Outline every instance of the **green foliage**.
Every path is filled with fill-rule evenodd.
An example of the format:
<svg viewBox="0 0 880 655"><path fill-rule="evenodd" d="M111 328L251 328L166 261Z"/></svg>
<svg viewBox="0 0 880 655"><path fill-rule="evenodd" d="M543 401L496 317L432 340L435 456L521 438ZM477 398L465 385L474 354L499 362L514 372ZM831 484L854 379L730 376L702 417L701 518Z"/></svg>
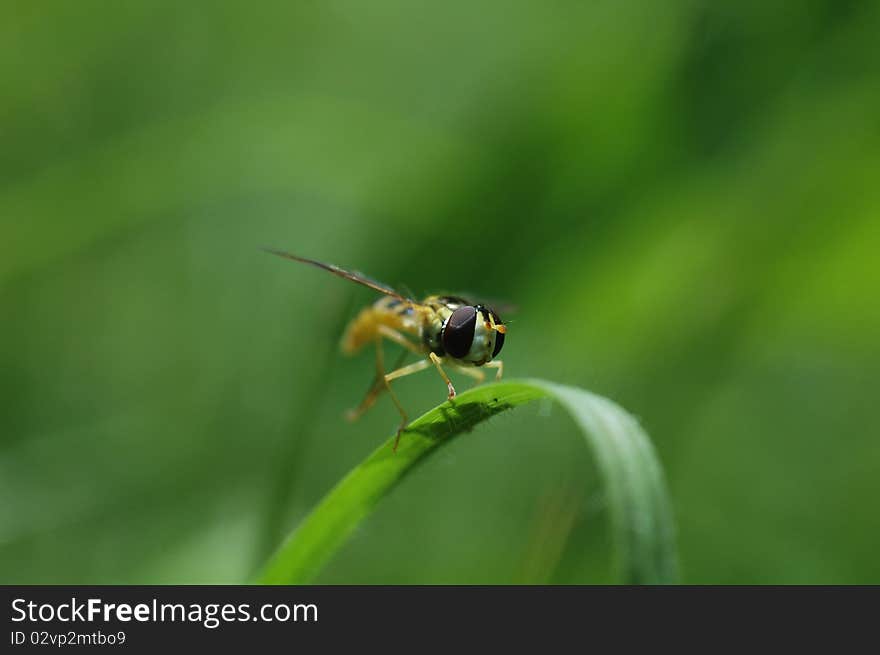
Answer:
<svg viewBox="0 0 880 655"><path fill-rule="evenodd" d="M376 296L336 278L259 252L264 244L350 267L415 292L468 292L517 304L502 356L509 377L536 376L595 391L637 415L662 459L675 512L682 581L689 583L880 583L880 441L876 424L876 382L880 377L880 185L880 56L880 2L602 1L578 3L454 2L212 3L210 8L173 1L1 3L0 28L0 581L8 583L234 583L246 580L338 480L370 454L398 422L393 406L382 401L355 426L341 418L364 394L374 369L369 353L345 360L335 349L346 320ZM568 416L539 402L504 413L437 451L377 505L315 579L322 583L414 583L609 582L613 529L597 466L572 433ZM446 397L437 377L428 373L396 385L406 410L415 417Z"/></svg>
<svg viewBox="0 0 880 655"><path fill-rule="evenodd" d="M660 466L646 436L633 418L610 401L581 390L537 380L524 380L490 384L466 392L428 412L410 424L396 453L392 449L396 436L380 446L338 483L273 556L258 581L268 584L300 584L310 582L339 546L379 500L426 456L451 439L469 432L477 424L501 412L541 398L553 398L571 414L598 461L614 533L616 577L620 582L635 584L676 582L676 567L673 522Z"/></svg>

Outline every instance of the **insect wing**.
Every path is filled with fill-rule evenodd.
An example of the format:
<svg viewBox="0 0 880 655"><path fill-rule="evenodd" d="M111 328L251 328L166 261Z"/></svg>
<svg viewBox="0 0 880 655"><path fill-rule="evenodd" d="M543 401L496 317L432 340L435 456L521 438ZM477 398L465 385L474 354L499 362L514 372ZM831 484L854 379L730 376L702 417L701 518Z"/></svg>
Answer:
<svg viewBox="0 0 880 655"><path fill-rule="evenodd" d="M263 250L269 253L289 260L307 264L317 267L332 273L340 277L347 279L404 302L415 305L419 303L401 294L392 288L378 281L372 279L357 271L351 271L331 264L297 256L285 251L272 248L264 247Z"/></svg>

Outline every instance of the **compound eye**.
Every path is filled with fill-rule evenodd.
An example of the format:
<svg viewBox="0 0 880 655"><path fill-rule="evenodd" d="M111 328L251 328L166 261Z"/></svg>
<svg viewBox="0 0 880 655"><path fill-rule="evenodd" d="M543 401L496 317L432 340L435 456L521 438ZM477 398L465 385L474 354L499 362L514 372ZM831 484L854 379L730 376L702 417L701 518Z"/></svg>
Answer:
<svg viewBox="0 0 880 655"><path fill-rule="evenodd" d="M477 312L474 306L462 306L455 310L448 319L442 335L443 348L451 357L459 359L467 355L471 348L473 342L476 324Z"/></svg>
<svg viewBox="0 0 880 655"><path fill-rule="evenodd" d="M504 344L505 336L505 332L495 331L495 340L494 349L492 355L493 359L498 356ZM493 311L493 318L497 324L501 324L500 318Z"/></svg>

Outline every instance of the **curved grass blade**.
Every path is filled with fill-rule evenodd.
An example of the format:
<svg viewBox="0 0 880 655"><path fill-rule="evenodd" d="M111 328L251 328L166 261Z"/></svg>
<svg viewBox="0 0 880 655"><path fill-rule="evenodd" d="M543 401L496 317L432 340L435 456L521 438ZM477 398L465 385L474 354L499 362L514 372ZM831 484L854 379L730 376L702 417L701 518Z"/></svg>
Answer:
<svg viewBox="0 0 880 655"><path fill-rule="evenodd" d="M397 453L392 452L393 436L346 475L301 523L269 561L257 582L265 584L301 584L310 582L375 504L426 456L451 439L496 414L540 398L552 398L572 416L597 462L608 503L613 540L616 580L629 584L661 584L677 582L677 564L672 513L660 465L649 439L634 418L611 401L583 390L535 379L525 379L483 385L462 393L450 402L443 403L412 422L402 438Z"/></svg>

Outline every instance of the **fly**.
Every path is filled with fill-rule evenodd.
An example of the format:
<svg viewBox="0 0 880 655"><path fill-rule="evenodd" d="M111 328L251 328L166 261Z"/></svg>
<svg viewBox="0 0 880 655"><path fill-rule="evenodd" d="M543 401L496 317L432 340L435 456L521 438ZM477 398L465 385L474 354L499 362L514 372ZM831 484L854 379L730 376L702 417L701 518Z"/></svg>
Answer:
<svg viewBox="0 0 880 655"><path fill-rule="evenodd" d="M456 392L444 366L476 379L478 384L486 379L482 368L497 368L496 380L502 378L503 362L496 359L504 344L506 328L494 309L453 296L431 295L420 301L405 296L385 284L371 279L360 273L272 248L263 248L268 252L286 259L314 266L382 293L383 297L361 311L347 326L341 341L341 349L346 354L354 354L367 345L374 344L376 356L376 378L359 406L347 414L354 421L370 408L383 391L387 391L402 418L393 447L396 452L402 433L408 425L408 417L391 386L391 381L434 367L446 385L448 399L454 399ZM385 338L418 355L421 360L386 373L382 345Z"/></svg>

